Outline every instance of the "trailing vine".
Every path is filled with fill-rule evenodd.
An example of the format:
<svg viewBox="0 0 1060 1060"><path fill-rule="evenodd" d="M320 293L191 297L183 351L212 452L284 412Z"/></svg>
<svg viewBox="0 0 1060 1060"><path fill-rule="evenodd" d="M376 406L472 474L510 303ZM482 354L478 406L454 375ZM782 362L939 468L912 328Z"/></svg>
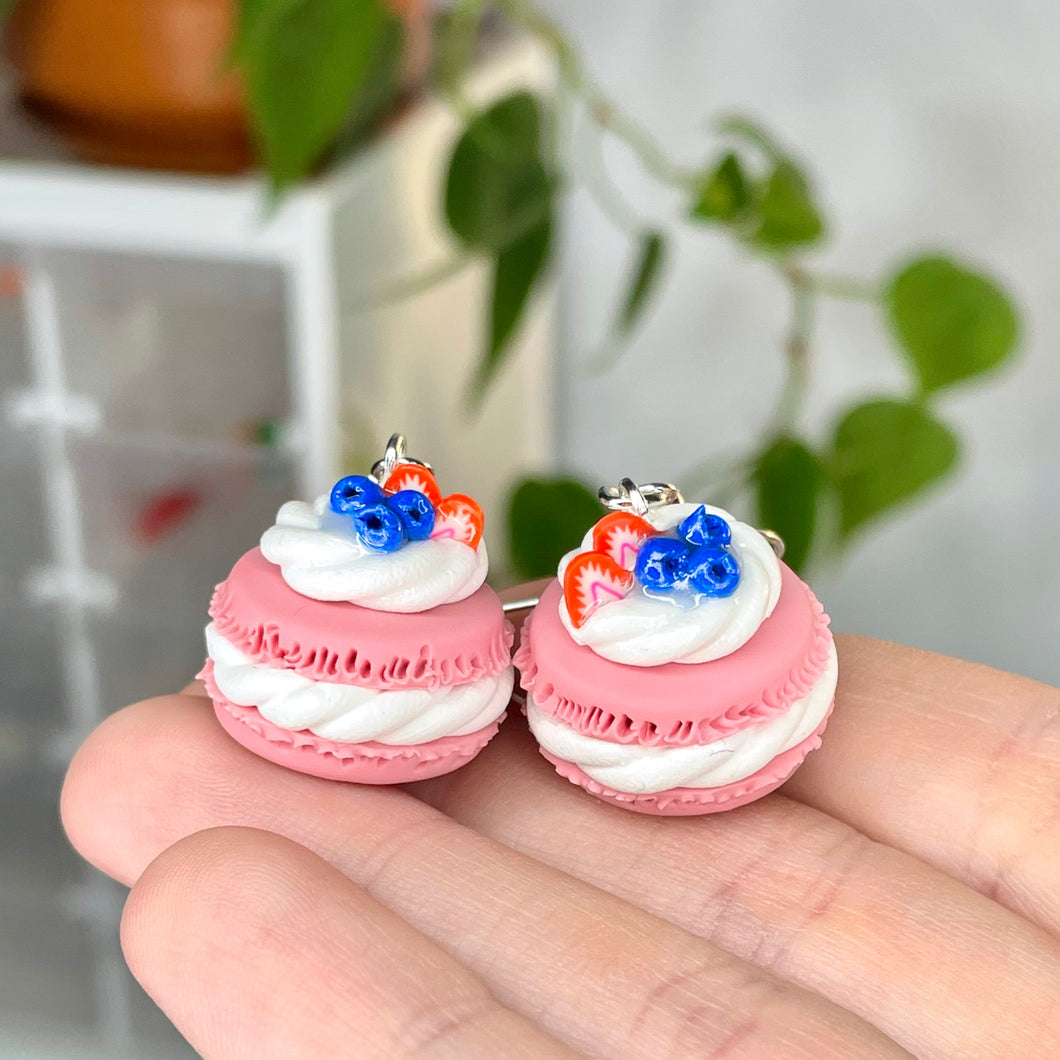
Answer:
<svg viewBox="0 0 1060 1060"><path fill-rule="evenodd" d="M628 148L651 179L686 203L679 224L728 241L769 266L790 297L790 320L781 350L787 373L773 413L750 452L681 470L688 492L718 500L750 492L758 521L786 537L789 561L798 570L821 548L842 544L868 524L942 478L957 464L960 442L938 412L939 394L1000 366L1018 343L1018 315L1004 291L989 277L944 253L910 257L870 280L820 272L810 256L826 239L828 224L803 165L762 126L736 114L716 120L713 148L706 164L676 161L601 88L559 27L527 0L458 0L437 25L437 81L464 123L439 189L455 248L453 260L384 294L390 298L420 290L474 259L489 263L490 288L477 371L468 386L472 411L504 364L536 286L546 271L556 233L560 195L581 180L603 210L631 239L631 269L621 282L610 334L592 365L606 371L637 326L664 276L670 253L670 233L640 219L607 172L601 156L580 167L571 114L580 107L597 138L614 137ZM262 158L277 194L371 125L393 99L400 81L401 25L382 0L242 0L233 60L243 69ZM814 441L802 427L805 396L811 383L819 306L826 299L854 299L879 317L907 371L908 386L901 392L871 396L840 412L827 439ZM592 491L570 479L524 481L514 489L510 514L511 554L516 573L528 577L551 573L560 553L576 543L585 527ZM541 41L555 57L560 86L554 101L517 91L478 109L461 92L485 22L501 16Z"/></svg>

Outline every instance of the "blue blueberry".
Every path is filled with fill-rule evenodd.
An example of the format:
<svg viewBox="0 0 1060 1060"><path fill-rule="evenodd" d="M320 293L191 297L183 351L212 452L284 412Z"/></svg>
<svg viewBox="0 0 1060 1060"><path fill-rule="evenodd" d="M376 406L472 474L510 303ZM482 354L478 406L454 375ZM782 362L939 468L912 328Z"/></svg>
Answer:
<svg viewBox="0 0 1060 1060"><path fill-rule="evenodd" d="M352 513L356 532L363 544L374 551L383 552L392 552L406 544L407 536L402 517L385 502L375 504L364 506Z"/></svg>
<svg viewBox="0 0 1060 1060"><path fill-rule="evenodd" d="M331 492L330 503L332 510L339 514L353 513L367 506L378 504L384 500L383 491L375 481L364 475L351 475L343 478L336 483Z"/></svg>
<svg viewBox="0 0 1060 1060"><path fill-rule="evenodd" d="M435 518L435 509L428 497L420 491L409 489L399 491L388 499L389 506L401 517L407 535L410 540L420 540L429 538L434 526Z"/></svg>
<svg viewBox="0 0 1060 1060"><path fill-rule="evenodd" d="M692 551L687 563L687 570L690 586L694 591L710 597L727 597L735 591L740 577L739 565L734 555L724 547L713 545L704 545Z"/></svg>
<svg viewBox="0 0 1060 1060"><path fill-rule="evenodd" d="M678 529L679 536L694 547L709 545L723 546L731 543L731 527L725 519L715 514L708 513L702 504L694 512L683 520Z"/></svg>
<svg viewBox="0 0 1060 1060"><path fill-rule="evenodd" d="M635 576L639 582L647 588L659 591L671 591L684 585L687 577L686 566L691 550L685 542L670 537L651 537L642 544L638 554L635 569Z"/></svg>

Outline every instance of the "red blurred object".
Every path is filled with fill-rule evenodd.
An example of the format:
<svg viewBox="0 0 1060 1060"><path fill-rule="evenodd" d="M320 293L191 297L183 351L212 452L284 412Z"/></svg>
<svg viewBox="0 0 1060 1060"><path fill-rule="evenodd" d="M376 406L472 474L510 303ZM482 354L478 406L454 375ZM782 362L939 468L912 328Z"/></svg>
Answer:
<svg viewBox="0 0 1060 1060"><path fill-rule="evenodd" d="M6 298L17 297L23 292L23 276L22 271L18 266L0 266L0 297Z"/></svg>
<svg viewBox="0 0 1060 1060"><path fill-rule="evenodd" d="M200 508L204 500L201 494L191 487L179 487L159 494L147 501L137 514L134 524L134 535L139 544L150 545L178 529Z"/></svg>

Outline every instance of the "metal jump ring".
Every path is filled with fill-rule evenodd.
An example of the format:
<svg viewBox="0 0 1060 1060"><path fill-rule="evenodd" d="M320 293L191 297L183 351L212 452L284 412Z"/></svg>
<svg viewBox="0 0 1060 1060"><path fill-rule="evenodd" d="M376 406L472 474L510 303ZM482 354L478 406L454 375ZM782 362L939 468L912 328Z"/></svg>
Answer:
<svg viewBox="0 0 1060 1060"><path fill-rule="evenodd" d="M599 489L598 498L604 506L612 510L629 510L639 516L645 516L652 507L682 503L683 496L676 486L668 483L649 483L638 485L628 478L624 478L618 486L604 486Z"/></svg>
<svg viewBox="0 0 1060 1060"><path fill-rule="evenodd" d="M372 477L378 482L384 482L398 463L411 463L431 470L431 465L423 461L407 456L407 441L404 435L400 433L394 433L388 441L383 458L374 464L371 471Z"/></svg>

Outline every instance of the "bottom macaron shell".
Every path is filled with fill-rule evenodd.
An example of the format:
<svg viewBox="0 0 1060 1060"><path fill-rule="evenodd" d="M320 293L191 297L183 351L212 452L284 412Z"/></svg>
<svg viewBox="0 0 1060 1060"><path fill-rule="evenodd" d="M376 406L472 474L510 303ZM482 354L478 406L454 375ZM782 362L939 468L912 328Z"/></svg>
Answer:
<svg viewBox="0 0 1060 1060"><path fill-rule="evenodd" d="M555 756L539 746L539 751L556 769L560 775L602 800L624 809L651 815L668 816L700 815L730 810L754 801L770 793L786 781L802 763L808 754L819 747L832 707L815 732L794 747L778 755L757 772L738 781L712 788L675 788L660 792L638 795L615 791L594 780L575 764Z"/></svg>
<svg viewBox="0 0 1060 1060"><path fill-rule="evenodd" d="M496 734L505 715L476 732L460 736L448 736L422 744L399 746L376 743L342 744L320 738L305 730L296 732L280 728L267 720L254 708L230 703L213 686L210 690L216 715L221 725L232 738L256 755L286 768L325 779L365 784L392 785L437 777L458 769L472 760Z"/></svg>

